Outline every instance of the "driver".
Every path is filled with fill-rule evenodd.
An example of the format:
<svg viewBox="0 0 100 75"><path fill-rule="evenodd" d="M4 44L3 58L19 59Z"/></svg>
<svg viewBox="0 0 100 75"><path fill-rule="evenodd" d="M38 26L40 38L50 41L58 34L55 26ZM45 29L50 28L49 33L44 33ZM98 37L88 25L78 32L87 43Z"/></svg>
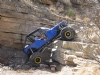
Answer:
<svg viewBox="0 0 100 75"><path fill-rule="evenodd" d="M45 34L41 35L40 39L42 40L46 40L48 38L44 35Z"/></svg>
<svg viewBox="0 0 100 75"><path fill-rule="evenodd" d="M43 34L40 36L35 36L35 40L46 40L48 38Z"/></svg>
<svg viewBox="0 0 100 75"><path fill-rule="evenodd" d="M38 40L39 38L39 36L35 36L35 38L33 39Z"/></svg>

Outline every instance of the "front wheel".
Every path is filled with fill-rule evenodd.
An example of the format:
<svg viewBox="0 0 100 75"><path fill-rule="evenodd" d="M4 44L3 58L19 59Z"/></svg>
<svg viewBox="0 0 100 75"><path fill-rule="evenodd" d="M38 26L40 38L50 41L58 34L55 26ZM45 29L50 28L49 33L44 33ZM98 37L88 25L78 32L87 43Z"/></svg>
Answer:
<svg viewBox="0 0 100 75"><path fill-rule="evenodd" d="M42 54L38 52L33 53L30 57L29 61L30 61L32 65L37 67L41 65L39 64L42 64L44 60L43 59Z"/></svg>
<svg viewBox="0 0 100 75"><path fill-rule="evenodd" d="M62 28L61 34L61 38L66 41L72 41L75 37L75 30L74 30L71 28L64 28L63 30Z"/></svg>

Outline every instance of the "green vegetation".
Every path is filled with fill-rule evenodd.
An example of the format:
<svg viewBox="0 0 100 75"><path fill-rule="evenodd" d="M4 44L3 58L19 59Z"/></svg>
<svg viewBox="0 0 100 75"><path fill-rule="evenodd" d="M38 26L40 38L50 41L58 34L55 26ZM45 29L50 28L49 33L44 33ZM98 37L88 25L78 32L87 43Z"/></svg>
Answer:
<svg viewBox="0 0 100 75"><path fill-rule="evenodd" d="M66 15L72 18L74 18L76 15L74 11L75 10L73 10L69 8L66 12Z"/></svg>

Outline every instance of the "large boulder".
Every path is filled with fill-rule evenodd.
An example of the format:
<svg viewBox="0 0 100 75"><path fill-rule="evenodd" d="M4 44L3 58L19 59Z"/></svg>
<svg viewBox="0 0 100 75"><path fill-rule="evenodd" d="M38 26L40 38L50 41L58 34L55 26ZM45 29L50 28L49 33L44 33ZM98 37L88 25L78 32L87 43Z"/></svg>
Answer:
<svg viewBox="0 0 100 75"><path fill-rule="evenodd" d="M94 52L100 49L99 44L92 44L79 42L68 42L64 41L63 44L62 48L63 46L63 48L72 50L76 51L83 52L82 55L82 57L87 58L93 58L93 56Z"/></svg>

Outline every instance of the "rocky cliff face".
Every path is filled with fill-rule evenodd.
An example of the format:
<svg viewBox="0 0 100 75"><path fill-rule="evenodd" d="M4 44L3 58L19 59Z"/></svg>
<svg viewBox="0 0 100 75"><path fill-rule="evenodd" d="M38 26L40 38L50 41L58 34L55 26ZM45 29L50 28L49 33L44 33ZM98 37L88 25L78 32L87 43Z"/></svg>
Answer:
<svg viewBox="0 0 100 75"><path fill-rule="evenodd" d="M43 6L41 7L34 4L36 3L31 3L31 1L22 0L18 1L20 0L0 0L0 44L6 46L16 48L20 48L18 49L22 48L22 46L25 35L31 32L38 27L43 26L49 27L50 26L55 25L56 22L54 21L58 21L55 15L54 15L50 13L48 12L50 12L49 9L45 9L47 8Z"/></svg>
<svg viewBox="0 0 100 75"><path fill-rule="evenodd" d="M99 50L100 48L100 18L100 0L0 0L0 63L3 63L7 65L14 63L15 65L17 61L17 63L20 64L20 62L24 62L23 60L24 54L23 56L22 50L24 41L26 35L34 30L39 27L43 26L47 27L51 27L63 20L64 22L68 17L70 25L68 26L71 26L74 30L75 28L76 36L75 40L71 41L72 42L60 41L60 46L62 47L57 49L59 50L55 53L57 57L54 56L56 60L60 62L61 63L73 65L73 64L76 65L76 64L80 65L85 64L87 66L87 62L83 62L83 61L87 60L85 58L89 58L90 59L92 55L93 57L94 51L96 51L100 52ZM95 75L94 71L95 73L96 68L93 67L93 70L89 70L90 66L89 68L85 68L76 74L77 75L83 74L87 73L85 71L87 70ZM76 58L80 57L78 58L84 58L82 61L82 63ZM97 75L100 75L100 70L98 70ZM21 50L21 51L17 51L17 50ZM99 56L100 54L96 54ZM21 58L20 60L17 58ZM88 64L89 66L90 64L90 63ZM65 59L67 60L62 60Z"/></svg>
<svg viewBox="0 0 100 75"><path fill-rule="evenodd" d="M41 26L50 27L51 27L58 23L59 21L64 20L67 18L69 18L71 25L75 30L77 35L75 41L82 42L86 43L99 44L100 38L99 39L100 31L100 18L99 20L100 14L100 5L99 0L90 0L90 2L86 0L84 2L80 0L67 0L69 1L63 0L49 0L51 1L46 0L38 0L40 1L34 0L28 0L30 1L24 0L0 0L0 47L4 46L17 49L21 49L21 51L23 47L22 47L26 34L30 33L31 32L37 28ZM68 8L66 8L66 5L68 5ZM74 18L73 19L73 14L74 14ZM45 5L48 4L50 5ZM77 4L78 2L78 6ZM71 10L73 9L73 11ZM71 12L75 12L73 13ZM50 3L51 2L51 5ZM44 4L41 4L42 3Z"/></svg>
<svg viewBox="0 0 100 75"><path fill-rule="evenodd" d="M100 16L99 9L99 4L96 5L96 2L97 4L99 0L90 0L94 5L94 6L90 4L86 1L83 1L89 5L90 6L77 6L77 8L71 7L72 4L76 5L78 3L82 4L83 0L81 1L76 0L71 0L71 3L70 0L66 1L67 0L38 0L40 1L34 0L28 0L30 1L24 0L0 0L0 42L1 46L5 46L14 48L21 49L23 44L24 38L25 40L25 35L31 32L38 27L42 26L51 27L56 24L60 21L67 18L71 18L69 13L70 13L74 12L76 16L74 16L74 21L71 20L70 23L73 23L75 28L75 30L79 32L78 37L79 37L78 40L86 41L91 42L98 43L99 39L99 29L98 28L100 23L99 16ZM69 8L71 8L75 11L70 11ZM95 25L93 27L90 23L90 22L94 22L91 24ZM65 5L68 5L68 7L67 9ZM44 5L46 4L51 4L49 5ZM87 39L88 37L88 40L84 40ZM95 9L96 11L96 12L94 11ZM86 23L86 24L84 23L85 21ZM67 12L68 14L65 13ZM95 32L97 32L98 30L98 33ZM81 36L83 35L84 37ZM41 4L42 3L44 4ZM73 14L72 15L73 17Z"/></svg>

